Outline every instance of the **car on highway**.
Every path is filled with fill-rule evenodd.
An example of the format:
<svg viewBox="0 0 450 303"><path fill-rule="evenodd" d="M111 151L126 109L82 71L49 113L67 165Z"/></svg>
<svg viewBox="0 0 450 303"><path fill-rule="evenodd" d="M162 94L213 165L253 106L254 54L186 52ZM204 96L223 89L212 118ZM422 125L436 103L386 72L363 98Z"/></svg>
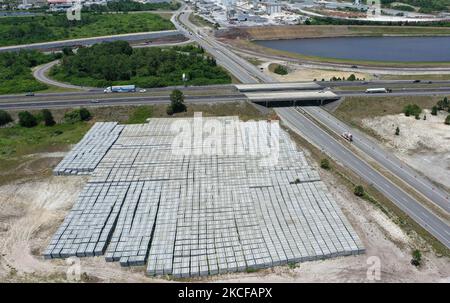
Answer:
<svg viewBox="0 0 450 303"><path fill-rule="evenodd" d="M101 102L97 99L93 99L89 102L94 103L98 103Z"/></svg>
<svg viewBox="0 0 450 303"><path fill-rule="evenodd" d="M148 90L144 89L140 89L139 91L140 93L144 93Z"/></svg>
<svg viewBox="0 0 450 303"><path fill-rule="evenodd" d="M30 92L32 91L28 92L27 92L25 96L35 96L34 92Z"/></svg>
<svg viewBox="0 0 450 303"><path fill-rule="evenodd" d="M413 83L420 83L422 81L420 80L414 80Z"/></svg>

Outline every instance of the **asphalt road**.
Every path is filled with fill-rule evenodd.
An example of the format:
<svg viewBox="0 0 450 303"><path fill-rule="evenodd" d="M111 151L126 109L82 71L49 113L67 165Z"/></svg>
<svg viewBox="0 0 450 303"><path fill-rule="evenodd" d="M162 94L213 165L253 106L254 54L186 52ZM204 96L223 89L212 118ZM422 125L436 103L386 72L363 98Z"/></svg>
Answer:
<svg viewBox="0 0 450 303"><path fill-rule="evenodd" d="M67 108L79 106L97 106L128 105L151 104L165 104L170 103L169 96L138 96L134 97L126 96L120 96L121 94L106 98L98 99L98 102L92 102L92 100L87 98L81 99L70 99L64 98L59 100L45 101L22 101L0 102L0 109L7 110L34 109L41 109L45 108L49 109L56 108ZM211 103L234 102L247 100L244 95L234 94L230 94L226 95L202 96L185 96L185 102L190 103Z"/></svg>
<svg viewBox="0 0 450 303"><path fill-rule="evenodd" d="M420 225L426 229L448 248L450 248L450 227L432 212L420 204L413 198L390 181L384 176L379 173L371 166L325 132L319 126L308 119L294 108L280 108L276 110L282 120L291 128L318 146L331 156L356 173L362 178L371 184L394 203ZM275 82L271 77L264 75L255 67L249 63L245 64L240 63L243 59L239 60L233 59L238 56L218 43L213 38L206 35L188 21L188 13L181 13L180 20L191 29L186 29L183 25L179 24L177 18L178 14L174 14L173 21L178 29L194 39L209 52L217 58L218 63L228 70L243 83L270 82ZM430 96L430 93L421 89L419 91L409 92L401 91L390 94L390 96L408 94L419 95L423 93ZM348 92L339 92L343 95L350 95L354 96L361 95L367 96L366 92L356 91L350 91ZM444 91L435 91L434 93L444 93Z"/></svg>
<svg viewBox="0 0 450 303"><path fill-rule="evenodd" d="M173 15L171 20L177 29L188 37L194 40L205 49L205 50L216 58L217 63L232 73L237 79L243 83L257 83L261 80L268 82L274 82L271 78L266 76L256 67L232 52L226 47L220 44L213 38L209 36L207 32L191 23L189 20L190 11L185 10L186 6L184 3L179 11ZM180 19L182 23L179 22Z"/></svg>
<svg viewBox="0 0 450 303"><path fill-rule="evenodd" d="M434 185L431 181L419 174L399 159L368 138L361 132L356 129L351 127L330 114L325 110L319 107L302 107L303 110L331 130L340 135L349 130L353 135L354 139L351 144L359 149L376 161L393 174L399 177L417 191L450 214L450 194Z"/></svg>
<svg viewBox="0 0 450 303"><path fill-rule="evenodd" d="M433 213L419 203L413 198L375 170L372 166L358 157L350 150L345 147L331 136L302 114L298 114L297 110L293 108L278 108L276 111L283 121L293 130L309 140L312 143L318 147L331 157L357 173L362 179L372 185L393 202L408 215L432 234L448 248L450 248L450 226L439 218Z"/></svg>
<svg viewBox="0 0 450 303"><path fill-rule="evenodd" d="M81 45L85 46L103 42L110 42L119 40L130 41L137 41L153 39L157 39L167 37L180 35L181 33L176 30L168 30L164 31L160 31L139 33L135 33L115 35L86 38L74 39L57 41L27 44L11 46L0 47L0 52L14 51L18 51L24 49L30 49L47 50L71 46L77 46Z"/></svg>

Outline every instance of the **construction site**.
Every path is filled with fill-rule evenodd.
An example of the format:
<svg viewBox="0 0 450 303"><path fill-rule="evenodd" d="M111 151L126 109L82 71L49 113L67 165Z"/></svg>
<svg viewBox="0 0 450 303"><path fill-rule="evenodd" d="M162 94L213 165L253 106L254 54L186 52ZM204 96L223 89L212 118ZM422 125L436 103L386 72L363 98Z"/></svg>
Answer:
<svg viewBox="0 0 450 303"><path fill-rule="evenodd" d="M171 275L176 278L203 276L265 268L273 266L364 253L364 248L359 238L320 179L318 172L309 166L302 152L298 150L284 131L274 131L269 122L242 122L235 117L205 118L149 119L148 124L120 125L116 123L97 123L53 171L62 178L71 178L67 175L89 174L90 178L44 253L45 258L87 257L104 255L106 261L118 261L123 266L146 266L147 275ZM194 138L184 147L174 147L178 132L173 126L183 122L194 130L197 126L200 119L201 137L210 139L198 141ZM270 143L275 135L279 142L269 155L255 152L251 142L254 134L258 134L258 139ZM212 125L217 129L227 129L226 136L201 125ZM213 152L204 153L208 142L215 143Z"/></svg>

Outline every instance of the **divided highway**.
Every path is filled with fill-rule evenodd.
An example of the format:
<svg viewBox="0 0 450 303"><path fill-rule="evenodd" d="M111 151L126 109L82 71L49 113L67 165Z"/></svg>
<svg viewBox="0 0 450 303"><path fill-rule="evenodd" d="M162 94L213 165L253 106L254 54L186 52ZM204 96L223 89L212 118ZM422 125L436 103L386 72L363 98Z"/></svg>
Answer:
<svg viewBox="0 0 450 303"><path fill-rule="evenodd" d="M364 180L373 186L393 202L408 215L433 235L448 248L450 248L450 226L425 207L378 172L366 162L361 159L327 133L321 129L313 122L301 114L298 114L297 110L293 108L280 108L275 110L282 120L293 130L307 139L322 150L331 157L358 174Z"/></svg>
<svg viewBox="0 0 450 303"><path fill-rule="evenodd" d="M423 206L408 194L399 188L386 177L382 175L369 164L358 157L351 151L324 131L320 127L294 108L278 108L276 111L282 120L291 128L325 151L328 155L342 163L355 172L361 177L376 188L414 220L439 240L448 248L450 248L450 226L428 209ZM197 27L188 21L190 12L186 13L181 12L173 16L172 20L178 29L195 40L210 53L216 57L218 63L228 70L243 83L275 82L272 78L262 73L254 66L239 57L221 44L215 41L214 38L202 33ZM358 95L367 95L362 92L344 92L341 94ZM419 94L422 92L414 92L414 94ZM180 20L184 25L180 24ZM431 95L428 91L427 95Z"/></svg>
<svg viewBox="0 0 450 303"><path fill-rule="evenodd" d="M64 98L59 100L45 101L10 101L0 102L0 109L5 110L36 109L66 108L76 106L104 106L108 105L110 106L129 105L152 104L165 104L170 103L169 96L139 96L135 97L116 95L117 96L91 100L92 99L70 99ZM185 102L190 103L211 103L234 102L247 100L244 95L236 94L225 94L227 95L203 96L193 96L185 95Z"/></svg>
<svg viewBox="0 0 450 303"><path fill-rule="evenodd" d="M420 175L402 161L384 149L378 144L370 140L361 132L349 126L324 110L319 107L305 107L301 109L334 132L339 135L350 130L353 135L353 140L352 145L363 151L367 155L376 161L393 174L397 176L417 191L450 214L450 194L431 183L427 178Z"/></svg>

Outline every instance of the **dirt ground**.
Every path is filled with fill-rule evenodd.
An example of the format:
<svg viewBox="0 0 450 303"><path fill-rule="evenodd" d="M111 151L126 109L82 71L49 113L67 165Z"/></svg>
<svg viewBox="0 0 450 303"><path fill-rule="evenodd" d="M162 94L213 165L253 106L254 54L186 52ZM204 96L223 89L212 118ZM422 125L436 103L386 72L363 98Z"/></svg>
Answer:
<svg viewBox="0 0 450 303"><path fill-rule="evenodd" d="M374 206L356 197L330 173L321 171L323 179L367 248L367 254L320 261L303 263L294 268L283 266L251 273L245 273L221 275L195 281L246 282L338 282L367 281L368 263L369 257L376 256L381 261L380 276L382 282L450 282L450 259L438 256L413 240ZM55 177L48 173L43 173L39 165L24 165L22 169L26 169L28 173L27 177L0 186L0 281L10 282L67 281L66 273L71 266L63 260L44 260L41 255L52 236L73 204L88 177ZM163 282L169 280L158 278L149 278L144 275L144 268L121 268L119 264L105 262L103 257L80 259L80 271L83 282ZM411 249L418 247L424 252L424 264L418 269L410 265ZM40 160L53 166L61 159L62 153L50 153L30 156L35 161Z"/></svg>
<svg viewBox="0 0 450 303"><path fill-rule="evenodd" d="M420 120L417 120L413 117L407 117L403 114L391 115L362 119L362 125L374 131L376 135L383 139L384 145L393 151L398 157L402 159L417 170L421 172L436 182L450 188L450 126L443 124L448 113L442 111L436 116L432 116L429 110L424 110ZM395 130L398 125L400 132L399 136L395 135ZM426 120L422 120L424 115L426 115Z"/></svg>
<svg viewBox="0 0 450 303"><path fill-rule="evenodd" d="M261 66L266 74L277 79L278 81L283 82L308 81L314 81L312 80L320 81L323 79L328 82L332 77L341 78L348 78L352 74L354 74L356 78L368 80L372 78L370 74L332 70L312 69L291 65L287 65L289 72L287 75L281 75L271 72L269 68L269 65L274 63L286 66L286 62L278 61L274 61L270 62L264 62Z"/></svg>

